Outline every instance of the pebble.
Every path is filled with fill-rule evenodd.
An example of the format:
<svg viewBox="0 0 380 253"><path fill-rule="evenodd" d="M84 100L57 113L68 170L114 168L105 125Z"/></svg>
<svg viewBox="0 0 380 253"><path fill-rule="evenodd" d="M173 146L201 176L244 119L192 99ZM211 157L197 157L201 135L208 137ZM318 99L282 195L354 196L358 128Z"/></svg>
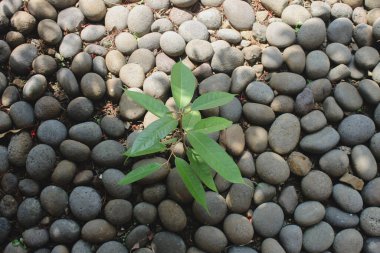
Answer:
<svg viewBox="0 0 380 253"><path fill-rule="evenodd" d="M131 186L132 185L119 185L118 183L121 179L125 177L124 173L119 170L115 169L108 169L102 173L102 181L107 193L113 197L123 199L127 199L130 195L132 191Z"/></svg>
<svg viewBox="0 0 380 253"><path fill-rule="evenodd" d="M8 147L8 159L10 163L18 167L24 167L26 163L27 157L30 150L32 149L33 145L32 139L29 133L25 131L21 131L21 132L11 137Z"/></svg>
<svg viewBox="0 0 380 253"><path fill-rule="evenodd" d="M194 238L195 244L202 250L207 251L205 252L215 253L220 252L227 246L228 242L226 237L222 231L215 227L211 226L200 226L195 233Z"/></svg>
<svg viewBox="0 0 380 253"><path fill-rule="evenodd" d="M348 171L349 163L349 159L346 153L338 149L333 149L322 156L319 161L319 165L321 169L322 170L329 175L333 177L339 177L346 173Z"/></svg>
<svg viewBox="0 0 380 253"><path fill-rule="evenodd" d="M337 208L333 207L327 207L326 210L325 220L331 225L334 227L339 228L349 228L357 226L359 223L359 218L357 215L353 214L347 213Z"/></svg>
<svg viewBox="0 0 380 253"><path fill-rule="evenodd" d="M308 84L309 88L312 90L315 102L321 102L327 97L330 95L332 88L331 82L327 79L317 79Z"/></svg>
<svg viewBox="0 0 380 253"><path fill-rule="evenodd" d="M231 24L232 26L238 30L250 30L255 20L255 14L253 10L249 4L248 3L236 0L225 0L223 3L224 14Z"/></svg>
<svg viewBox="0 0 380 253"><path fill-rule="evenodd" d="M363 143L370 139L375 132L375 125L373 121L368 117L364 115L359 114L355 114L347 117L341 122L338 128L338 131L340 135L341 139L344 144L352 146Z"/></svg>
<svg viewBox="0 0 380 253"><path fill-rule="evenodd" d="M173 29L173 24L178 26L182 24L184 22L192 19L193 18L193 14L189 11L188 11L174 7L170 10L169 17L169 18L173 23L171 29L172 31Z"/></svg>
<svg viewBox="0 0 380 253"><path fill-rule="evenodd" d="M337 64L348 64L351 60L351 53L348 47L342 44L338 43L330 43L326 48L326 53L331 61L332 61Z"/></svg>
<svg viewBox="0 0 380 253"><path fill-rule="evenodd" d="M269 104L273 101L274 97L274 94L272 89L266 84L262 82L256 81L249 83L245 91L247 96L249 100L256 103L265 104Z"/></svg>
<svg viewBox="0 0 380 253"><path fill-rule="evenodd" d="M380 234L380 223L379 225L380 219L379 220L380 214L380 208L378 207L367 207L361 212L360 217L360 226L365 233L370 236L379 236Z"/></svg>
<svg viewBox="0 0 380 253"><path fill-rule="evenodd" d="M71 70L77 77L81 77L87 73L91 71L92 67L92 59L90 55L88 53L84 52L80 52L74 57L71 66Z"/></svg>
<svg viewBox="0 0 380 253"><path fill-rule="evenodd" d="M70 69L66 68L62 68L58 70L57 74L57 78L58 84L62 87L66 94L70 97L75 97L79 96L79 86L78 82L75 77L73 72Z"/></svg>
<svg viewBox="0 0 380 253"><path fill-rule="evenodd" d="M48 243L49 239L49 234L47 230L45 229L33 228L32 228L25 230L22 234L23 240L24 238L25 244L29 247L34 248L38 248L42 247Z"/></svg>
<svg viewBox="0 0 380 253"><path fill-rule="evenodd" d="M79 0L79 8L85 17L89 20L95 22L100 21L105 17L107 9L103 1L99 0Z"/></svg>
<svg viewBox="0 0 380 253"><path fill-rule="evenodd" d="M242 107L240 102L238 98L234 97L232 101L229 103L220 107L219 106L219 110L220 116L235 123L239 122L240 119L242 114Z"/></svg>
<svg viewBox="0 0 380 253"><path fill-rule="evenodd" d="M40 197L40 201L43 208L51 215L55 217L60 217L64 212L68 204L68 198L67 194L62 188L55 186L46 186L41 192Z"/></svg>
<svg viewBox="0 0 380 253"><path fill-rule="evenodd" d="M272 124L270 128L268 136L269 144L274 151L279 154L285 154L289 153L297 146L300 136L301 130L300 123L297 117L292 114L285 113L279 116Z"/></svg>
<svg viewBox="0 0 380 253"><path fill-rule="evenodd" d="M375 82L369 79L364 79L359 82L359 87L358 89L361 96L366 102L372 104L377 104L379 101L380 103L380 90L379 85Z"/></svg>
<svg viewBox="0 0 380 253"><path fill-rule="evenodd" d="M256 63L259 59L261 55L262 51L262 49L256 45L251 45L253 46L244 47L242 50L244 58L247 61L251 64L252 64Z"/></svg>
<svg viewBox="0 0 380 253"><path fill-rule="evenodd" d="M128 251L126 247L121 243L116 241L110 241L105 243L104 243L98 248L97 253L118 252L121 253L128 253Z"/></svg>
<svg viewBox="0 0 380 253"><path fill-rule="evenodd" d="M31 149L27 157L26 164L26 170L32 179L39 180L41 181L47 179L51 174L54 168L56 160L56 156L55 152L52 147L44 144L38 144Z"/></svg>
<svg viewBox="0 0 380 253"><path fill-rule="evenodd" d="M202 94L212 91L222 91L227 92L230 90L231 84L231 79L227 74L223 73L219 73L209 77L202 81L199 85L199 93Z"/></svg>
<svg viewBox="0 0 380 253"><path fill-rule="evenodd" d="M60 151L63 156L69 160L76 162L82 162L87 161L90 156L90 152L91 154L90 148L84 144L77 141L71 140L64 140L60 145Z"/></svg>
<svg viewBox="0 0 380 253"><path fill-rule="evenodd" d="M327 37L329 41L343 44L348 45L351 41L353 30L353 25L351 21L347 18L337 18L328 25L327 32Z"/></svg>
<svg viewBox="0 0 380 253"><path fill-rule="evenodd" d="M295 209L298 204L298 196L296 190L294 186L288 186L283 189L282 190L280 195L278 199L278 202L282 208L283 208L286 213L291 214L293 213Z"/></svg>
<svg viewBox="0 0 380 253"><path fill-rule="evenodd" d="M74 32L79 31L79 30L84 23L85 21L85 17L81 10L78 8L74 7L70 7L68 8L63 10L58 13L57 22L57 23L61 28L63 31Z"/></svg>
<svg viewBox="0 0 380 253"><path fill-rule="evenodd" d="M163 231L165 232L160 232L154 235L154 237L152 243L152 250L157 253L185 253L186 251L186 246L182 238L175 234L170 232L167 232Z"/></svg>
<svg viewBox="0 0 380 253"><path fill-rule="evenodd" d="M179 26L178 31L179 35L181 35L186 42L190 42L192 40L197 39L204 40L208 40L209 36L209 34L206 26L202 23L198 21L192 20L188 20L184 22Z"/></svg>
<svg viewBox="0 0 380 253"><path fill-rule="evenodd" d="M222 24L222 16L220 12L217 8L211 8L202 11L198 13L197 18L197 20L204 24L209 30L216 30L220 28Z"/></svg>
<svg viewBox="0 0 380 253"><path fill-rule="evenodd" d="M2 111L0 111L0 133L6 132L12 128L12 122L10 116L6 113Z"/></svg>
<svg viewBox="0 0 380 253"><path fill-rule="evenodd" d="M156 10L163 9L168 9L170 5L170 1L168 0L155 1L153 0L148 0L146 3L147 5L153 9L158 9Z"/></svg>
<svg viewBox="0 0 380 253"><path fill-rule="evenodd" d="M307 135L302 138L300 142L300 147L305 151L310 153L321 154L325 153L330 150L337 145L340 139L340 135L339 134L334 128L330 127L325 127L317 132Z"/></svg>
<svg viewBox="0 0 380 253"><path fill-rule="evenodd" d="M299 30L297 34L297 41L304 49L308 50L312 50L317 49L322 45L325 40L326 36L326 29L325 24L322 19L318 18L310 18L303 23ZM312 33L311 32L311 31L316 31Z"/></svg>
<svg viewBox="0 0 380 253"><path fill-rule="evenodd" d="M320 202L316 201L306 201L298 205L294 212L294 218L297 224L304 227L308 227L316 224L320 222L324 218L325 214L325 208Z"/></svg>
<svg viewBox="0 0 380 253"><path fill-rule="evenodd" d="M271 124L275 119L275 115L271 107L265 105L254 103L245 103L243 106L243 113L247 120L252 124L261 126L265 126Z"/></svg>
<svg viewBox="0 0 380 253"><path fill-rule="evenodd" d="M367 238L364 244L364 251L367 253L378 253L379 251L380 240L378 238L374 237L370 238Z"/></svg>
<svg viewBox="0 0 380 253"><path fill-rule="evenodd" d="M104 210L104 214L107 221L116 226L123 226L127 224L132 218L132 205L129 201L121 199L114 199L112 200L111 200L105 205Z"/></svg>
<svg viewBox="0 0 380 253"><path fill-rule="evenodd" d="M95 220L91 220L84 224L81 231L81 235L84 240L95 244L103 243L104 242L109 241L115 238L117 230L109 223L106 220L102 219L93 219Z"/></svg>
<svg viewBox="0 0 380 253"><path fill-rule="evenodd" d="M305 70L306 74L309 78L313 80L322 78L327 76L328 73L330 69L330 63L329 59L326 54L322 51L318 50L315 50L311 52L306 56L306 61Z"/></svg>
<svg viewBox="0 0 380 253"><path fill-rule="evenodd" d="M115 75L119 75L119 73L122 67L126 64L126 60L124 56L120 51L116 50L112 50L108 52L105 58L105 60L107 68L111 73Z"/></svg>
<svg viewBox="0 0 380 253"><path fill-rule="evenodd" d="M51 224L49 231L50 238L55 242L58 243L69 243L69 244L73 243L79 239L80 235L80 227L74 220L68 219L58 219Z"/></svg>
<svg viewBox="0 0 380 253"><path fill-rule="evenodd" d="M362 236L357 230L353 229L345 229L336 234L333 245L334 250L338 253L349 252L360 252L363 246L363 238Z"/></svg>
<svg viewBox="0 0 380 253"><path fill-rule="evenodd" d="M187 224L187 220L186 215L184 211L181 206L180 206L175 202L171 200L163 200L158 206L158 215L164 227L170 231L175 232L183 231Z"/></svg>
<svg viewBox="0 0 380 253"><path fill-rule="evenodd" d="M352 150L351 157L353 165L354 168L359 177L363 179L368 181L373 179L376 175L377 172L376 167L377 169L376 161L374 157L369 148L363 145L356 145Z"/></svg>
<svg viewBox="0 0 380 253"><path fill-rule="evenodd" d="M53 147L59 146L60 145L62 141L64 141L67 135L67 130L65 125L59 121L57 120L48 120L41 123L37 130L37 136L39 140L43 143L44 143Z"/></svg>
<svg viewBox="0 0 380 253"><path fill-rule="evenodd" d="M325 115L328 121L331 122L337 122L341 121L344 115L344 113L343 111L337 103L334 97L329 96L331 97L326 98L324 102L323 103L323 108L325 112Z"/></svg>
<svg viewBox="0 0 380 253"><path fill-rule="evenodd" d="M267 238L262 242L261 249L262 253L274 253L276 252L281 253L285 253L285 251L276 239L271 238Z"/></svg>
<svg viewBox="0 0 380 253"><path fill-rule="evenodd" d="M233 72L233 70L242 65L243 65L244 59L243 53L239 50L235 48L231 47L228 47L215 51L214 55L212 58L211 65L212 69L216 71L216 72L231 73Z"/></svg>
<svg viewBox="0 0 380 253"><path fill-rule="evenodd" d="M306 58L305 53L301 47L302 46L297 45L294 45L287 47L283 52L282 58L288 67L290 71L294 73L301 74L303 71L305 67L306 62Z"/></svg>
<svg viewBox="0 0 380 253"><path fill-rule="evenodd" d="M186 53L190 60L203 63L204 62L208 62L212 57L214 53L214 51L210 43L206 41L197 39L194 39L187 43L185 50ZM173 47L173 40L171 40L171 43Z"/></svg>
<svg viewBox="0 0 380 253"><path fill-rule="evenodd" d="M106 27L102 25L88 25L81 31L80 35L81 39L85 42L95 42L100 40L104 37L106 36Z"/></svg>
<svg viewBox="0 0 380 253"><path fill-rule="evenodd" d="M256 185L253 196L254 203L257 205L259 205L263 203L272 201L273 199L276 195L276 188L273 186L269 184L262 182Z"/></svg>
<svg viewBox="0 0 380 253"><path fill-rule="evenodd" d="M265 8L270 10L274 12L275 15L280 17L283 11L288 5L288 1L284 0L274 1L276 0L263 0L262 3L262 4Z"/></svg>
<svg viewBox="0 0 380 253"><path fill-rule="evenodd" d="M161 19L157 19L152 23L151 27L151 31L154 32L156 32L163 33L167 31L172 31L173 29L173 24L169 19L165 18L159 18Z"/></svg>
<svg viewBox="0 0 380 253"><path fill-rule="evenodd" d="M281 94L288 95L295 95L302 91L306 85L306 80L300 75L294 73L288 72L283 72L279 73L276 73L272 74L272 76L269 82L269 84L272 88L273 89L277 91Z"/></svg>
<svg viewBox="0 0 380 253"><path fill-rule="evenodd" d="M332 227L327 223L323 221L304 231L303 240L303 248L308 251L311 252L322 252L328 249L333 244L334 238L334 231Z"/></svg>
<svg viewBox="0 0 380 253"><path fill-rule="evenodd" d="M160 48L160 43L161 33L156 32L152 32L145 35L138 40L138 47L140 48L144 48L152 51L156 50Z"/></svg>
<svg viewBox="0 0 380 253"><path fill-rule="evenodd" d="M9 59L9 63L10 67L14 73L22 75L25 75L29 73L31 69L33 60L37 57L37 49L34 45L30 44L21 44L14 49L10 55Z"/></svg>
<svg viewBox="0 0 380 253"><path fill-rule="evenodd" d="M378 178L374 178L374 179L368 182L363 189L362 193L361 193L364 203L368 206L378 206L380 202L379 196L377 193L379 192L380 186L380 179Z"/></svg>
<svg viewBox="0 0 380 253"><path fill-rule="evenodd" d="M351 18L353 11L350 5L349 5L345 3L336 3L332 6L331 11L331 16L335 18Z"/></svg>
<svg viewBox="0 0 380 253"><path fill-rule="evenodd" d="M56 20L57 18L57 12L53 5L51 5L48 1L44 0L32 0L30 1L29 1L27 6L29 13L33 15L35 18L40 20L47 19Z"/></svg>
<svg viewBox="0 0 380 253"><path fill-rule="evenodd" d="M91 158L98 164L102 166L119 166L124 162L123 151L124 153L124 148L120 143L113 140L107 140L102 142L101 142L95 146L92 150L91 154Z"/></svg>
<svg viewBox="0 0 380 253"><path fill-rule="evenodd" d="M53 172L51 178L52 182L56 185L63 186L68 184L72 182L72 178L73 179L77 169L77 166L72 162L67 160L63 160L58 163Z"/></svg>
<svg viewBox="0 0 380 253"><path fill-rule="evenodd" d="M272 46L269 46L262 51L262 63L264 67L265 68L269 70L275 70L279 68L280 68L283 63L283 59L281 51L276 47Z"/></svg>
<svg viewBox="0 0 380 253"><path fill-rule="evenodd" d="M233 184L230 188L226 197L226 202L228 209L235 213L242 213L247 211L250 207L251 202L253 195L253 185L251 181L247 179L245 181L246 185L242 184Z"/></svg>
<svg viewBox="0 0 380 253"><path fill-rule="evenodd" d="M265 238L272 237L276 236L280 231L283 225L284 219L284 215L282 210L280 206L272 202L260 204L254 211L252 216L256 218L253 221L253 226L255 231L259 234Z"/></svg>
<svg viewBox="0 0 380 253"><path fill-rule="evenodd" d="M123 93L122 81L118 78L113 78L115 79L108 79L106 82L107 94L113 101L118 102L119 102L121 97Z"/></svg>
<svg viewBox="0 0 380 253"><path fill-rule="evenodd" d="M308 174L312 167L312 163L308 157L301 153L296 151L293 151L289 156L287 161L291 172L299 176L304 176Z"/></svg>
<svg viewBox="0 0 380 253"><path fill-rule="evenodd" d="M318 170L314 170L310 172L302 179L301 183L301 187L303 195L311 200L322 201L327 200L330 196L332 193L332 181L328 175L321 171Z"/></svg>
<svg viewBox="0 0 380 253"><path fill-rule="evenodd" d="M18 207L18 204L16 200L13 196L9 195L6 195L1 199L0 204L0 211L1 215L8 219L12 218L16 215Z"/></svg>
<svg viewBox="0 0 380 253"><path fill-rule="evenodd" d="M147 244L148 240L148 237L151 232L149 228L147 226L143 225L138 225L130 231L130 232L126 237L125 244L129 250L130 249L134 247L133 246L137 243L142 247L143 247Z"/></svg>
<svg viewBox="0 0 380 253"><path fill-rule="evenodd" d="M200 221L202 223L208 225L215 225L222 221L224 218L227 212L227 206L226 201L222 196L217 193L209 191L207 192L206 193L206 202L208 207L208 211L207 211L198 203L194 201L192 207L193 213L196 219Z"/></svg>
<svg viewBox="0 0 380 253"><path fill-rule="evenodd" d="M279 236L279 239L286 252L292 253L296 253L301 251L302 247L302 238L303 234L301 229L299 226L295 225L287 225L281 229Z"/></svg>
<svg viewBox="0 0 380 253"><path fill-rule="evenodd" d="M129 30L132 34L135 33L140 37L150 32L150 28L154 20L153 13L151 9L148 6L140 5L139 6L135 6L129 13L128 18L128 22L127 20Z"/></svg>
<svg viewBox="0 0 380 253"><path fill-rule="evenodd" d="M129 9L128 9L123 6L117 6L117 5L107 9L107 14L106 12L104 23L105 23L105 27L107 31L111 31L114 29L121 31L127 28L128 22Z"/></svg>
<svg viewBox="0 0 380 253"><path fill-rule="evenodd" d="M53 57L46 55L41 55L37 57L33 60L32 67L35 73L40 74L46 76L50 76L54 74L57 70L57 64Z"/></svg>
<svg viewBox="0 0 380 253"><path fill-rule="evenodd" d="M269 44L276 47L281 48L285 48L292 45L296 40L296 36L295 32L288 24L281 22L273 22L267 27L266 32L266 38Z"/></svg>
<svg viewBox="0 0 380 253"><path fill-rule="evenodd" d="M17 31L25 35L32 33L35 30L37 21L36 20L32 15L27 12L23 11L16 11L18 12L14 13L10 20L11 27L15 29Z"/></svg>
<svg viewBox="0 0 380 253"><path fill-rule="evenodd" d="M311 18L311 15L308 10L304 7L300 5L288 5L283 11L281 15L281 17L282 21L293 27L294 27L299 23L304 24L307 20Z"/></svg>
<svg viewBox="0 0 380 253"><path fill-rule="evenodd" d="M283 95L279 95L275 97L270 105L270 106L274 112L283 113L292 113L294 110L294 106L295 102L294 101L291 97Z"/></svg>
<svg viewBox="0 0 380 253"><path fill-rule="evenodd" d="M317 110L314 110L302 117L300 121L302 129L307 132L310 133L315 132L321 129L327 125L327 120L325 116L321 111Z"/></svg>
<svg viewBox="0 0 380 253"><path fill-rule="evenodd" d="M229 214L225 219L223 225L223 230L228 240L234 244L240 245L249 243L252 239L254 234L253 227L250 221L245 217L239 214Z"/></svg>
<svg viewBox="0 0 380 253"><path fill-rule="evenodd" d="M33 198L27 198L22 201L18 207L17 212L17 219L20 225L24 227L25 228L29 228L37 225L40 221L42 219L43 211L40 203L37 199Z"/></svg>
<svg viewBox="0 0 380 253"><path fill-rule="evenodd" d="M37 31L40 38L49 45L55 45L59 43L62 39L63 35L61 29L58 24L54 21L49 19L44 19L38 23Z"/></svg>
<svg viewBox="0 0 380 253"><path fill-rule="evenodd" d="M115 38L115 45L117 49L117 50L126 55L130 55L131 54L137 49L138 45L136 38L131 34L127 32L120 32Z"/></svg>
<svg viewBox="0 0 380 253"><path fill-rule="evenodd" d="M69 130L69 137L72 139L85 144L89 146L89 147L93 147L94 146L100 142L102 138L102 132L100 126L94 122L82 122L84 123L77 124L72 126Z"/></svg>
<svg viewBox="0 0 380 253"><path fill-rule="evenodd" d="M377 50L369 46L365 46L363 47L362 47L355 53L354 58L356 66L365 70L370 70L374 68L378 63L380 59L380 56Z"/></svg>
<svg viewBox="0 0 380 253"><path fill-rule="evenodd" d="M150 51L150 50L142 48L135 50L130 56L128 60L128 63L135 63L141 65L141 66L144 70L144 72L145 74L149 72L150 70L154 68L155 64L155 58L153 52Z"/></svg>
<svg viewBox="0 0 380 253"><path fill-rule="evenodd" d="M245 144L245 140L243 130L240 125L236 124L234 124L221 132L220 134L219 141L222 145L226 147L227 151L233 156L237 156L241 155L244 150Z"/></svg>
<svg viewBox="0 0 380 253"><path fill-rule="evenodd" d="M96 218L100 214L102 204L100 195L96 192L93 188L85 186L79 186L74 188L69 197L69 203L70 209L73 215L78 219L82 221L88 221Z"/></svg>
<svg viewBox="0 0 380 253"><path fill-rule="evenodd" d="M366 24L360 24L356 26L353 31L353 37L355 41L358 45L359 47L370 46L373 44L373 28L370 26Z"/></svg>
<svg viewBox="0 0 380 253"><path fill-rule="evenodd" d="M328 74L327 78L332 82L336 82L346 78L350 77L351 73L349 67L343 64L341 64L331 69Z"/></svg>

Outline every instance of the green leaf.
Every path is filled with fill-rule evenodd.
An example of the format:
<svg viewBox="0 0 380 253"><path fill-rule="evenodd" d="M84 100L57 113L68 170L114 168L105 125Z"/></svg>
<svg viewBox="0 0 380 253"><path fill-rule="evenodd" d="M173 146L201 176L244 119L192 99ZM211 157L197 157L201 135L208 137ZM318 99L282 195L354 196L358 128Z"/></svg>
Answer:
<svg viewBox="0 0 380 253"><path fill-rule="evenodd" d="M129 157L137 157L139 156L151 154L165 151L166 150L166 146L163 143L159 142L152 145L152 146L140 151L132 153L131 150L131 149L128 150L123 154Z"/></svg>
<svg viewBox="0 0 380 253"><path fill-rule="evenodd" d="M199 155L194 152L191 148L188 148L187 152L187 156L190 162L190 166L198 177L207 187L217 193L217 189L212 175L211 168L203 161Z"/></svg>
<svg viewBox="0 0 380 253"><path fill-rule="evenodd" d="M184 115L182 118L182 125L185 130L189 130L193 128L197 122L199 122L201 119L201 115L199 111L191 111L188 113L184 114Z"/></svg>
<svg viewBox="0 0 380 253"><path fill-rule="evenodd" d="M188 163L184 160L176 156L175 160L175 164L180 176L182 179L185 185L191 194L198 203L206 210L208 210L206 200L206 196L205 191L201 182L198 178L196 174L192 171Z"/></svg>
<svg viewBox="0 0 380 253"><path fill-rule="evenodd" d="M173 97L177 106L181 109L189 104L194 94L195 88L195 83L196 81L194 76L190 69L181 62L177 62L173 67L171 73L171 89Z"/></svg>
<svg viewBox="0 0 380 253"><path fill-rule="evenodd" d="M155 163L151 163L146 165L145 165L132 170L123 178L117 183L120 185L124 185L133 183L153 173L159 169L162 165L163 164Z"/></svg>
<svg viewBox="0 0 380 253"><path fill-rule="evenodd" d="M162 140L164 141L160 142L166 145L168 144L172 144L176 142L177 142L178 139L176 138L171 138L167 140Z"/></svg>
<svg viewBox="0 0 380 253"><path fill-rule="evenodd" d="M239 168L233 160L215 141L211 139L205 134L191 131L186 134L190 143L194 149L207 164L213 169L218 172L220 176L221 176L228 181L234 183L244 183L243 179L241 176Z"/></svg>
<svg viewBox="0 0 380 253"><path fill-rule="evenodd" d="M225 92L215 91L217 92L209 92L202 95L196 99L194 101L192 105L191 106L192 110L202 110L209 109L224 105L232 101L235 95Z"/></svg>
<svg viewBox="0 0 380 253"><path fill-rule="evenodd" d="M142 93L129 90L126 91L126 92L128 96L129 97L136 103L143 107L158 117L162 118L163 117L169 112L169 110L164 104L161 100L156 99L148 95Z"/></svg>
<svg viewBox="0 0 380 253"><path fill-rule="evenodd" d="M211 117L200 120L193 128L193 132L197 132L205 134L207 134L215 132L226 129L227 128L232 125L232 122L221 117Z"/></svg>
<svg viewBox="0 0 380 253"><path fill-rule="evenodd" d="M137 137L129 151L131 155L132 154L143 151L151 147L165 137L174 130L175 130L178 124L177 120L176 120L170 116L166 116L159 119L150 124L147 128L137 135Z"/></svg>

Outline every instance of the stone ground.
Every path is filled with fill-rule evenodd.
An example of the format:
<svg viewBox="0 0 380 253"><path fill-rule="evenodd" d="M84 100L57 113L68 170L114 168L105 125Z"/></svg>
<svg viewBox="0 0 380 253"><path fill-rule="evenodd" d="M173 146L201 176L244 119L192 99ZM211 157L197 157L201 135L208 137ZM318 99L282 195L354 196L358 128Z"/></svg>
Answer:
<svg viewBox="0 0 380 253"><path fill-rule="evenodd" d="M1 0L0 5L0 170L0 250L5 253L37 252L42 253L124 253L128 252L143 253L292 253L309 252L380 253L380 177L377 163L380 159L380 64L379 48L380 32L380 0L327 0L323 1L253 0L147 0L138 2L117 0ZM170 92L170 73L172 65L181 59L193 72L198 82L198 94L214 91L228 91L238 95L230 104L211 110L201 111L204 117L219 115L234 122L230 128L212 135L235 159L249 187L245 185L231 184L217 174L215 180L219 193L207 191L208 213L194 202L171 162L156 173L133 185L118 186L117 182L131 169L148 162L162 162L168 157L165 153L126 162L122 154L133 142L140 130L157 119L122 93L124 88L139 91L163 101L171 110L175 110ZM177 156L183 156L183 144L178 144L173 151Z"/></svg>

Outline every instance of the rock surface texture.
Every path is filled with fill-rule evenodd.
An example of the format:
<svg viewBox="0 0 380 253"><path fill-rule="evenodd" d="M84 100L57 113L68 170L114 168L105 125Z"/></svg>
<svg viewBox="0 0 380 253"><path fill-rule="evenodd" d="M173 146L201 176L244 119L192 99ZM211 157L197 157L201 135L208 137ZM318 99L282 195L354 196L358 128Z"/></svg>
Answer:
<svg viewBox="0 0 380 253"><path fill-rule="evenodd" d="M0 252L13 253L276 253L380 253L380 178L378 166L380 158L380 74L380 0L145 0L0 0ZM217 174L213 176L218 192L205 188L208 212L193 200L172 160L144 179L131 185L118 185L119 181L130 171L150 162L164 163L168 157L166 153L125 160L123 154L139 133L157 118L125 94L124 89L140 92L162 101L171 110L175 110L170 85L171 67L181 59L197 78L196 95L219 90L237 95L229 104L210 110L201 111L202 117L221 116L233 123L229 128L211 135L236 161L246 184L231 184ZM185 150L180 142L172 153L181 156Z"/></svg>

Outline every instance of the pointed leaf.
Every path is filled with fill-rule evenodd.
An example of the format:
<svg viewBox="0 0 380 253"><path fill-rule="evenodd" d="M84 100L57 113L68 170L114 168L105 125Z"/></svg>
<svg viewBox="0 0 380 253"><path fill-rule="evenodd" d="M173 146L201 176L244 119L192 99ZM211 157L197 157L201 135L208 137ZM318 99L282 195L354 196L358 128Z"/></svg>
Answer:
<svg viewBox="0 0 380 253"><path fill-rule="evenodd" d="M143 150L132 153L131 150L132 149L127 150L124 154L129 157L137 157L139 156L151 154L165 151L166 150L166 146L163 143L159 142L152 145L152 146L147 148Z"/></svg>
<svg viewBox="0 0 380 253"><path fill-rule="evenodd" d="M185 114L182 119L182 125L185 130L189 130L193 128L197 122L199 122L201 119L201 115L199 111L190 111L190 112Z"/></svg>
<svg viewBox="0 0 380 253"><path fill-rule="evenodd" d="M198 177L207 187L217 193L217 189L212 175L211 168L203 161L199 155L194 152L190 147L187 151L187 156L190 162L190 166L191 168L195 173Z"/></svg>
<svg viewBox="0 0 380 253"><path fill-rule="evenodd" d="M189 104L194 94L195 88L195 83L196 81L194 76L190 69L181 62L177 62L173 67L171 73L171 89L173 97L177 106L181 109Z"/></svg>
<svg viewBox="0 0 380 253"><path fill-rule="evenodd" d="M191 169L188 163L184 160L176 156L175 160L175 164L180 176L182 179L187 188L196 201L206 210L208 210L206 200L206 196L205 191L201 182L196 175Z"/></svg>
<svg viewBox="0 0 380 253"><path fill-rule="evenodd" d="M215 91L217 92L209 92L202 95L196 99L194 101L192 105L191 106L192 110L204 110L213 108L227 104L233 100L234 96L235 95L225 92Z"/></svg>
<svg viewBox="0 0 380 253"><path fill-rule="evenodd" d="M143 107L158 117L164 117L169 111L169 110L164 104L161 100L156 99L150 96L143 93L127 90L126 92L128 96L129 97L136 103Z"/></svg>
<svg viewBox="0 0 380 253"><path fill-rule="evenodd" d="M165 137L174 130L175 130L178 124L177 120L169 116L164 117L159 119L150 124L149 126L140 133L138 135L131 148L130 149L130 153L133 154L138 152L143 151L149 148L160 141L161 139Z"/></svg>
<svg viewBox="0 0 380 253"><path fill-rule="evenodd" d="M211 117L200 120L193 128L193 131L205 134L207 134L215 132L226 129L227 128L232 125L232 122L223 118L219 117Z"/></svg>
<svg viewBox="0 0 380 253"><path fill-rule="evenodd" d="M194 149L207 164L213 169L218 172L220 176L221 176L228 181L234 183L244 183L243 179L241 176L239 168L233 160L215 141L211 139L205 134L191 131L186 134L190 143Z"/></svg>
<svg viewBox="0 0 380 253"><path fill-rule="evenodd" d="M120 185L124 185L133 183L151 174L159 169L162 165L163 164L156 163L152 163L137 168L131 171L122 179L117 183Z"/></svg>

